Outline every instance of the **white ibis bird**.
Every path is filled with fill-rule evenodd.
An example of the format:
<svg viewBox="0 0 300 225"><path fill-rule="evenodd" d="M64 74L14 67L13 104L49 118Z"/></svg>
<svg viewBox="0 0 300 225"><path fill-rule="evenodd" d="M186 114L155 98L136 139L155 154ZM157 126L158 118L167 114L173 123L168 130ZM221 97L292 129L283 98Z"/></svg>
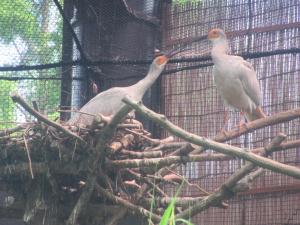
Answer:
<svg viewBox="0 0 300 225"><path fill-rule="evenodd" d="M131 86L125 87L114 87L100 93L93 98L81 108L79 112L70 119L67 123L69 125L86 126L90 126L94 120L94 116L100 114L105 117L111 117L121 109L124 105L122 99L126 96L130 97L136 101L141 101L145 93L157 79L165 67L170 57L171 57L183 51L182 49L176 49L171 51L166 54L161 55L155 58L150 66L148 73L145 78L139 81L135 84Z"/></svg>
<svg viewBox="0 0 300 225"><path fill-rule="evenodd" d="M266 117L261 108L262 98L258 80L257 81L256 73L251 64L239 56L229 55L229 48L226 36L223 30L219 29L211 29L208 34L208 38L212 43L211 57L214 64L213 71L214 81L218 91L226 106L229 106L237 109L244 113L247 121L251 121Z"/></svg>

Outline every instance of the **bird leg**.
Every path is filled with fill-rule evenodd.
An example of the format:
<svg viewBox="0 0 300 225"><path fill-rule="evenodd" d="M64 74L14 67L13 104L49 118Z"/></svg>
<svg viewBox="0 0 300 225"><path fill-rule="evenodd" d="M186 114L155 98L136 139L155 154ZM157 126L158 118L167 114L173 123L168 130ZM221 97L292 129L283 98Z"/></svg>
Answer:
<svg viewBox="0 0 300 225"><path fill-rule="evenodd" d="M224 115L223 120L223 124L224 124L222 128L221 128L219 132L225 134L223 135L227 136L226 127L230 118L229 113L226 109Z"/></svg>
<svg viewBox="0 0 300 225"><path fill-rule="evenodd" d="M224 123L222 130L224 130L225 132L226 128L227 124L228 126L228 122L230 118L229 112L226 110L225 109L225 113L223 119L223 125Z"/></svg>
<svg viewBox="0 0 300 225"><path fill-rule="evenodd" d="M247 128L247 122L249 121L246 121L245 112L241 111L240 112L240 119L238 124L237 129L239 129L244 126Z"/></svg>
<svg viewBox="0 0 300 225"><path fill-rule="evenodd" d="M246 123L245 118L245 113L242 111L240 111L240 117L239 115L240 119L238 125L240 127L244 125Z"/></svg>

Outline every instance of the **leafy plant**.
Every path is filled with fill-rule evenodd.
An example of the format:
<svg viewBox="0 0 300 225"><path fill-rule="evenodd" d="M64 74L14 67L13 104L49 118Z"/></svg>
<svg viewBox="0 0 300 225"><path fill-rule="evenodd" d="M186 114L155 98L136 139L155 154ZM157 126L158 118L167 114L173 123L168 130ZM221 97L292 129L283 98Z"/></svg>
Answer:
<svg viewBox="0 0 300 225"><path fill-rule="evenodd" d="M182 188L185 181L183 181L176 192L175 196L172 199L165 211L159 224L160 225L176 225L176 223L183 223L188 225L192 225L194 224L189 221L181 218L176 219L175 216L176 199L180 193ZM153 209L154 200L154 196L151 203L151 213ZM150 221L149 224L150 225Z"/></svg>

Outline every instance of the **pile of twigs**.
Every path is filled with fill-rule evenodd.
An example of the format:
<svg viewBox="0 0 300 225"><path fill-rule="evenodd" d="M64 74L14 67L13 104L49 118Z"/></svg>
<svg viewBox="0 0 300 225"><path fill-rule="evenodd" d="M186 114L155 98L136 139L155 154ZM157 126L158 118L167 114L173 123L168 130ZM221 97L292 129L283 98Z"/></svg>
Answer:
<svg viewBox="0 0 300 225"><path fill-rule="evenodd" d="M240 148L220 143L229 140L256 129L291 120L300 117L300 109L292 110L252 122L245 126L218 135L213 141L187 132L176 126L167 120L164 115L156 114L142 105L129 99L124 100L127 104L111 121L97 120L91 127L79 128L53 122L27 104L19 95L15 94L11 98L37 119L0 132L0 141L1 155L0 170L2 181L17 200L8 207L19 205L23 210L21 214L26 222L38 220L41 212L47 211L56 224L91 224L96 223L115 224L128 213L136 213L156 223L160 220L164 210L171 200L169 193L164 192L163 186L167 184L176 187L180 184L195 186L199 191L199 197L176 197L176 218L187 218L210 207L229 207L224 201L238 192L244 191L250 188L252 182L267 169L300 179L300 169L271 160L265 157L273 152L295 147L300 145L300 140L283 142L287 137L283 134L279 134L264 148L253 149L249 152ZM211 194L197 185L189 183L184 177L177 173L176 167L189 162L220 160L227 160L233 158L241 158L249 161L238 170L218 189ZM143 124L133 119L124 119L125 115L133 108L146 117L159 124L173 134L185 140L185 142L174 142L173 137L162 139L152 139L150 133L143 129ZM206 149L213 149L217 153L205 153Z"/></svg>

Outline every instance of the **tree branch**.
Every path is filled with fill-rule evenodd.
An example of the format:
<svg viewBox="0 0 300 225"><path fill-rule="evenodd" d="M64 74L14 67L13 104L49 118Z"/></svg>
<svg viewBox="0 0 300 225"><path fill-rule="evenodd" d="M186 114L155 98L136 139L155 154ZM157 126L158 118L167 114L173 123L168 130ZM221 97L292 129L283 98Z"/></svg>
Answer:
<svg viewBox="0 0 300 225"><path fill-rule="evenodd" d="M298 109L294 109L283 112L281 112L265 118L259 119L249 122L243 126L241 126L237 127L232 130L225 132L220 132L213 140L217 142L224 142L238 137L242 135L247 133L252 132L255 130L280 123L286 122L300 117L300 108L296 108ZM200 153L206 149L202 147L199 147L199 149L194 150L193 153L194 154Z"/></svg>
<svg viewBox="0 0 300 225"><path fill-rule="evenodd" d="M232 197L234 194L234 187L238 182L239 181L253 170L256 166L253 162L249 162L244 166L242 167L238 170L231 176L225 182L218 191L213 193L195 205L187 209L176 215L176 218L188 218L206 209L212 205L214 205L223 200ZM272 153L275 147L279 145L285 138L286 140L286 135L284 134L279 134L279 135L275 137L269 145L265 148L265 153L264 151L263 155L266 156Z"/></svg>
<svg viewBox="0 0 300 225"><path fill-rule="evenodd" d="M257 165L270 170L290 176L295 178L300 179L300 169L292 166L283 164L267 158L248 152L244 149L213 141L203 137L198 136L194 134L188 132L173 124L163 115L158 114L154 112L147 108L143 105L134 101L127 97L124 97L123 101L145 117L157 123L163 127L171 133L183 139L196 145L202 146L206 148L210 148L218 152L236 157L242 158L242 159L253 162Z"/></svg>
<svg viewBox="0 0 300 225"><path fill-rule="evenodd" d="M132 109L126 105L120 109L114 116L110 122L105 126L103 130L100 134L95 148L94 154L91 155L90 158L91 161L89 171L91 172L87 178L86 184L71 213L70 214L68 219L66 223L68 225L73 225L77 223L77 220L82 210L87 204L94 189L96 182L98 167L101 166L99 162L104 157L103 154L108 142L110 141L118 124Z"/></svg>
<svg viewBox="0 0 300 225"><path fill-rule="evenodd" d="M140 159L147 158L153 158L162 157L163 153L160 151L153 151L141 152L131 151L123 149L123 150L120 151L120 153L125 155L129 157L130 158L136 158Z"/></svg>
<svg viewBox="0 0 300 225"><path fill-rule="evenodd" d="M153 158L145 159L131 159L119 160L115 160L108 162L108 166L119 168L129 168L148 167L152 167L156 166L160 168L164 166L169 166L173 164L180 163L194 162L213 161L222 161L229 160L237 158L232 156L219 153L203 153L201 154L196 154L184 156L178 156L168 155L168 157ZM300 146L300 140L296 140L280 144L279 146L274 147L273 152L298 147ZM256 148L250 152L257 154L261 154L264 150L264 148ZM187 142L182 142L185 143Z"/></svg>
<svg viewBox="0 0 300 225"><path fill-rule="evenodd" d="M259 129L276 124L285 122L290 121L296 119L300 117L300 108L296 108L298 109L294 109L278 113L271 116L269 116L265 118L259 119L249 122L243 126L237 127L234 129L230 131L224 133L222 132L217 135L214 139L214 141L220 142L224 142L242 135L253 131Z"/></svg>
<svg viewBox="0 0 300 225"><path fill-rule="evenodd" d="M76 139L82 143L86 144L86 143L82 138L65 128L59 124L55 122L50 120L40 113L36 111L25 102L18 93L14 92L11 95L12 100L20 105L28 112L39 120L52 127L53 127L62 132L68 136Z"/></svg>

